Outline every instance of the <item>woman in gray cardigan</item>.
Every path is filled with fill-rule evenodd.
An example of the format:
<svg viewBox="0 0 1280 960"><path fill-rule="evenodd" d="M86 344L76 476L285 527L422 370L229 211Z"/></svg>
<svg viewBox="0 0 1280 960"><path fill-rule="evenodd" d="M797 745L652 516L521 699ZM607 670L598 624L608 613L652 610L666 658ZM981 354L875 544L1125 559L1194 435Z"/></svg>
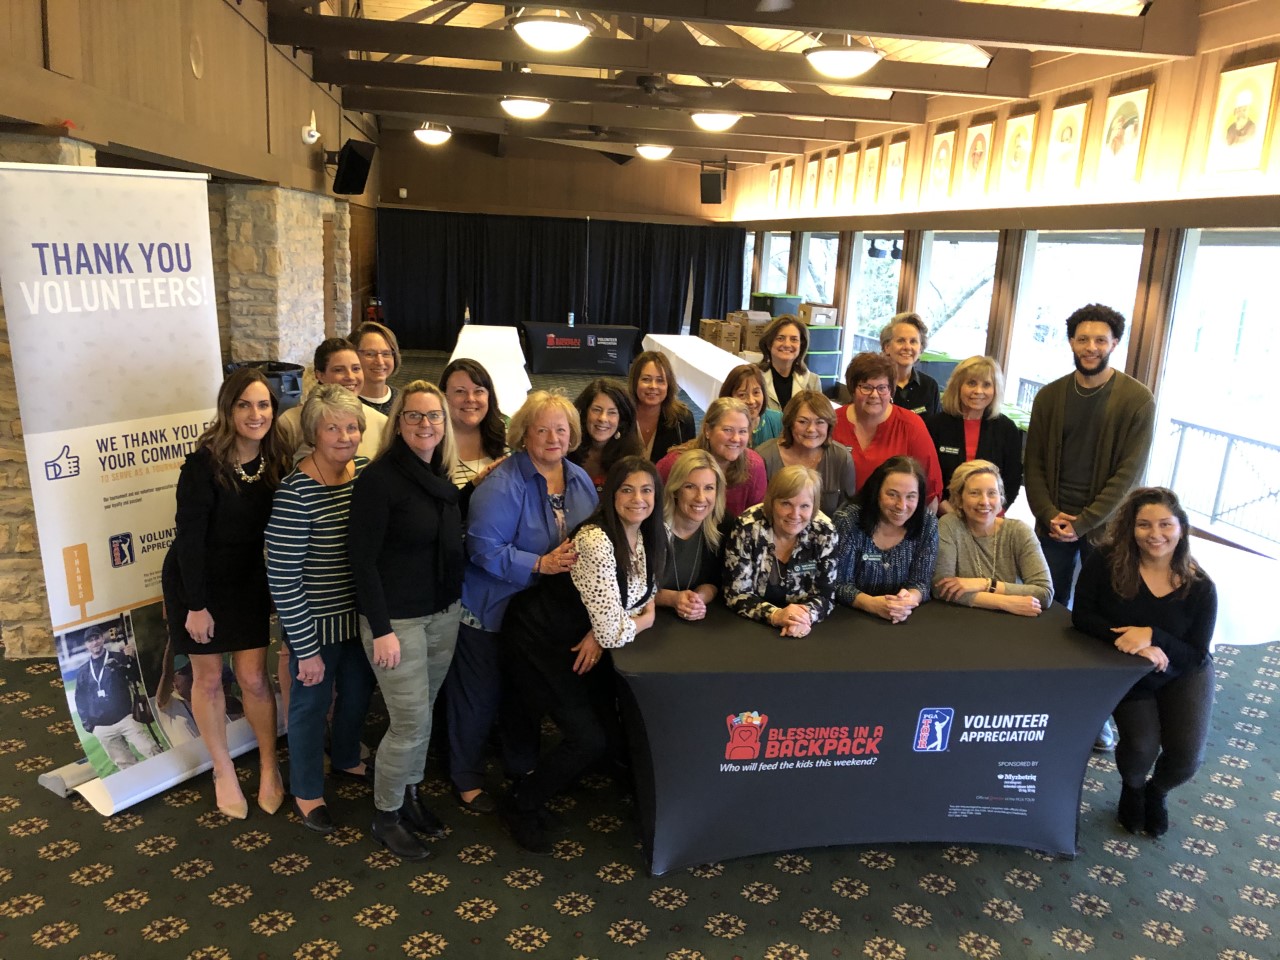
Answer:
<svg viewBox="0 0 1280 960"><path fill-rule="evenodd" d="M949 500L954 509L939 521L939 545L934 577L934 594L947 601L1035 617L1052 603L1053 589L1047 563L1032 529L1020 521L999 516L1005 505L1004 487L998 468L987 460L970 460L955 469L949 487Z"/></svg>

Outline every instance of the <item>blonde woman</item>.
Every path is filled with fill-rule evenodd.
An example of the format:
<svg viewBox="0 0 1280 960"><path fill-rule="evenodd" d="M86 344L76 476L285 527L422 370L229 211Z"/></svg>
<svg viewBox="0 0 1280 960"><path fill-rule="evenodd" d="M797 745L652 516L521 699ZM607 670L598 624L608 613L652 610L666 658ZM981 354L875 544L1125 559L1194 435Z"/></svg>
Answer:
<svg viewBox="0 0 1280 960"><path fill-rule="evenodd" d="M687 450L700 449L711 453L724 474L726 483L725 504L727 516L735 518L750 506L762 502L767 484L767 477L763 461L755 451L750 449L751 423L749 411L745 404L734 398L722 397L712 402L706 413L698 437L670 451L656 466L665 484L676 459Z"/></svg>
<svg viewBox="0 0 1280 960"><path fill-rule="evenodd" d="M656 601L658 606L672 608L681 619L700 620L706 616L707 607L716 597L721 577L719 550L721 538L720 527L725 511L725 480L720 466L708 451L690 450L679 456L670 472L664 490L662 510L668 536L667 564L660 577Z"/></svg>

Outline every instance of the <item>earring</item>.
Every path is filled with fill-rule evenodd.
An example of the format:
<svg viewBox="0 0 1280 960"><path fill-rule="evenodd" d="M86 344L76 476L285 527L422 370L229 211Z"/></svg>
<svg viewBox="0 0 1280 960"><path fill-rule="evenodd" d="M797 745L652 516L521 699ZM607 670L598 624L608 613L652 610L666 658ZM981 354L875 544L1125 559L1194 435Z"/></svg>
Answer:
<svg viewBox="0 0 1280 960"><path fill-rule="evenodd" d="M614 439L616 440L621 439L621 431L619 430L615 432L615 436Z"/></svg>

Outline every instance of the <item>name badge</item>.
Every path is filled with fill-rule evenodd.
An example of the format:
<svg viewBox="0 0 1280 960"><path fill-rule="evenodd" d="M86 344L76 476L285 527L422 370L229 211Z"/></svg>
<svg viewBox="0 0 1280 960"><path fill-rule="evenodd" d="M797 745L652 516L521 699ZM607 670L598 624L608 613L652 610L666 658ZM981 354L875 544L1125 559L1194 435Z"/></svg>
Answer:
<svg viewBox="0 0 1280 960"><path fill-rule="evenodd" d="M798 574L812 574L816 572L816 562L810 562L795 564L790 565L789 569Z"/></svg>
<svg viewBox="0 0 1280 960"><path fill-rule="evenodd" d="M876 563L881 562L882 558L881 554L878 552L864 552L861 557L863 562Z"/></svg>
<svg viewBox="0 0 1280 960"><path fill-rule="evenodd" d="M958 447L940 446L938 448L939 452L944 454L959 455L961 451Z"/></svg>

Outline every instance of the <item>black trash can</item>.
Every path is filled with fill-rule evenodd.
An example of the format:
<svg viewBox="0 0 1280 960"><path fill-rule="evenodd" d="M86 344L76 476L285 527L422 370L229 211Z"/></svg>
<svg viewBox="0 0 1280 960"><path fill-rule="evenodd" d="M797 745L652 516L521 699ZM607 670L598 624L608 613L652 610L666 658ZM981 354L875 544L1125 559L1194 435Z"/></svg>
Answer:
<svg viewBox="0 0 1280 960"><path fill-rule="evenodd" d="M267 379L277 399L280 413L301 403L303 366L287 362L272 360L235 361L225 365L224 375L229 375L236 370L245 367L259 368Z"/></svg>

